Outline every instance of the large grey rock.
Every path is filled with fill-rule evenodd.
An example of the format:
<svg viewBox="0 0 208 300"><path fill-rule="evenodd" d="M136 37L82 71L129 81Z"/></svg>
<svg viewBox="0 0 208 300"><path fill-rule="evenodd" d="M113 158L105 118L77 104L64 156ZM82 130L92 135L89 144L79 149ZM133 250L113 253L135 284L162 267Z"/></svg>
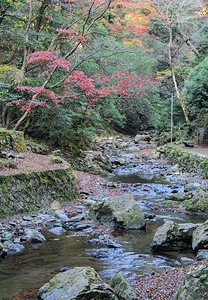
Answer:
<svg viewBox="0 0 208 300"><path fill-rule="evenodd" d="M208 260L208 250L202 249L203 250L199 250L197 253L196 259L199 261L207 259L205 260Z"/></svg>
<svg viewBox="0 0 208 300"><path fill-rule="evenodd" d="M49 300L65 299L70 300L108 300L106 299L116 300L118 299L111 289L111 287L102 281L97 273L93 268L87 267L77 267L70 270L58 274L47 283L39 289L38 295L40 299Z"/></svg>
<svg viewBox="0 0 208 300"><path fill-rule="evenodd" d="M175 250L191 248L191 243L193 230L199 225L197 224L188 223L182 224L178 224L172 221L166 221L162 226L158 228L154 236L151 246L154 250Z"/></svg>
<svg viewBox="0 0 208 300"><path fill-rule="evenodd" d="M120 298L124 300L137 300L138 298L135 293L133 289L125 277L121 272L119 272L111 279L109 283L115 294Z"/></svg>
<svg viewBox="0 0 208 300"><path fill-rule="evenodd" d="M7 254L7 252L2 243L0 241L0 257L4 258Z"/></svg>
<svg viewBox="0 0 208 300"><path fill-rule="evenodd" d="M94 220L96 220L103 224L116 227L120 227L128 229L139 229L145 227L146 222L145 219L144 214L139 205L134 199L132 195L128 194L129 195L124 195L120 196L103 198L98 200L95 204L90 207L89 212L89 217Z"/></svg>
<svg viewBox="0 0 208 300"><path fill-rule="evenodd" d="M188 191L195 190L199 188L200 188L201 184L197 182L193 182L186 184L184 188L184 189Z"/></svg>
<svg viewBox="0 0 208 300"><path fill-rule="evenodd" d="M204 249L208 249L208 220L202 224L195 229L193 233L192 242L192 246L193 250Z"/></svg>
<svg viewBox="0 0 208 300"><path fill-rule="evenodd" d="M46 238L38 231L33 229L29 229L28 231L27 229L26 236L26 237L28 240L29 241L33 243L41 243L46 241Z"/></svg>
<svg viewBox="0 0 208 300"><path fill-rule="evenodd" d="M208 295L208 267L202 266L204 265L200 265L195 268L189 271L185 277L184 281L183 282L179 288L176 294L173 299L176 300L195 300L195 299L199 300L203 300L207 299Z"/></svg>
<svg viewBox="0 0 208 300"><path fill-rule="evenodd" d="M141 152L141 151L140 147L134 146L132 146L128 148L127 151L131 153L137 152Z"/></svg>
<svg viewBox="0 0 208 300"><path fill-rule="evenodd" d="M24 250L25 247L23 245L16 243L18 244L16 244L11 241L5 241L3 244L4 249L6 250L7 254L11 254L10 255L18 253Z"/></svg>
<svg viewBox="0 0 208 300"><path fill-rule="evenodd" d="M56 217L62 221L65 222L69 221L69 219L67 215L61 210L55 210L54 214L55 216Z"/></svg>
<svg viewBox="0 0 208 300"><path fill-rule="evenodd" d="M136 143L138 143L142 141L147 141L148 143L151 139L151 136L147 135L143 135L137 134L139 135L136 135L134 139Z"/></svg>
<svg viewBox="0 0 208 300"><path fill-rule="evenodd" d="M56 235L61 235L65 233L67 231L62 227L54 227L50 229L49 228L49 232L50 232Z"/></svg>

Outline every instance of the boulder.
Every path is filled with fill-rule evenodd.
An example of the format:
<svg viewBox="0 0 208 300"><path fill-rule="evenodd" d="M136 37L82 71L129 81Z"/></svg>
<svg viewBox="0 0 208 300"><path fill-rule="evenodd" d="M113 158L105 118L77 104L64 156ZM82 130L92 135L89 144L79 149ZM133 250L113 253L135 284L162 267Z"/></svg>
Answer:
<svg viewBox="0 0 208 300"><path fill-rule="evenodd" d="M151 136L147 135L143 135L137 134L139 135L136 135L134 139L136 143L139 143L144 141L147 142L145 141L149 142L151 140Z"/></svg>
<svg viewBox="0 0 208 300"><path fill-rule="evenodd" d="M50 229L49 228L49 232L51 232L53 234L57 235L61 235L65 233L67 231L62 227L54 227Z"/></svg>
<svg viewBox="0 0 208 300"><path fill-rule="evenodd" d="M62 221L65 222L69 221L69 219L67 215L61 210L55 210L54 214L55 216L56 217Z"/></svg>
<svg viewBox="0 0 208 300"><path fill-rule="evenodd" d="M186 184L184 187L184 189L187 191L197 190L196 189L200 188L201 184L197 182L193 182Z"/></svg>
<svg viewBox="0 0 208 300"><path fill-rule="evenodd" d="M0 241L0 257L3 258L7 255L7 252L2 243Z"/></svg>
<svg viewBox="0 0 208 300"><path fill-rule="evenodd" d="M184 140L183 143L186 147L194 147L195 143L194 141L190 140Z"/></svg>
<svg viewBox="0 0 208 300"><path fill-rule="evenodd" d="M57 210L61 210L61 206L59 202L57 201L53 201L51 205L51 209L55 211Z"/></svg>
<svg viewBox="0 0 208 300"><path fill-rule="evenodd" d="M195 224L189 223L182 224L178 224L172 221L166 221L162 226L158 228L154 236L151 246L153 250L175 250L186 249L191 248L191 242L193 230L199 225Z"/></svg>
<svg viewBox="0 0 208 300"><path fill-rule="evenodd" d="M124 228L129 229L137 229L144 228L146 224L144 214L139 205L134 199L132 195L128 194L129 195L125 195L113 197L108 197L98 200L95 204L90 207L89 212L89 217L94 220L96 220L105 225Z"/></svg>
<svg viewBox="0 0 208 300"><path fill-rule="evenodd" d="M196 299L199 300L203 300L207 299L208 295L208 267L206 266L200 265L190 270L185 277L184 280L178 290L173 299L176 300L192 300Z"/></svg>
<svg viewBox="0 0 208 300"><path fill-rule="evenodd" d="M114 292L119 298L119 299L128 300L137 300L138 298L135 293L133 289L125 277L121 272L119 272L111 279L109 283Z"/></svg>
<svg viewBox="0 0 208 300"><path fill-rule="evenodd" d="M87 299L91 300L95 299L100 300L105 300L109 299L114 300L118 300L117 296L113 292L110 286L103 282L100 278L96 271L92 268L88 267L76 267L69 270L58 274L47 283L41 287L38 293L38 297L41 299L50 300L64 299L71 300L76 300Z"/></svg>
<svg viewBox="0 0 208 300"><path fill-rule="evenodd" d="M118 158L114 159L111 163L117 165L123 165L127 164L127 160L124 158Z"/></svg>
<svg viewBox="0 0 208 300"><path fill-rule="evenodd" d="M141 151L140 147L134 146L132 146L128 148L127 151L131 153L135 153L133 152L137 153L135 152L141 152Z"/></svg>
<svg viewBox="0 0 208 300"><path fill-rule="evenodd" d="M46 238L38 231L33 229L29 229L28 231L27 229L26 236L26 237L28 240L29 241L33 243L41 243L46 241Z"/></svg>
<svg viewBox="0 0 208 300"><path fill-rule="evenodd" d="M208 250L199 250L197 253L196 260L200 261L201 260L206 260L204 259L208 260Z"/></svg>
<svg viewBox="0 0 208 300"><path fill-rule="evenodd" d="M204 249L208 249L208 220L196 228L193 232L192 242L192 246L193 250Z"/></svg>
<svg viewBox="0 0 208 300"><path fill-rule="evenodd" d="M16 243L11 242L13 241L5 241L3 244L4 249L6 250L7 254L11 254L10 255L18 253L24 250L25 247L23 245Z"/></svg>

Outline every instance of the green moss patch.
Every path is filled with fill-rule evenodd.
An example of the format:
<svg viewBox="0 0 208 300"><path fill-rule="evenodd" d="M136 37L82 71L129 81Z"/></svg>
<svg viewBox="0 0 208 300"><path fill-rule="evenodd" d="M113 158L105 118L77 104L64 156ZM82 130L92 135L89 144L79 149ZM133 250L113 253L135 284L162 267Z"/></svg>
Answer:
<svg viewBox="0 0 208 300"><path fill-rule="evenodd" d="M3 151L8 149L12 150L16 152L25 152L26 150L26 146L24 140L24 136L23 132L11 130L7 130L3 128L0 128L0 151Z"/></svg>
<svg viewBox="0 0 208 300"><path fill-rule="evenodd" d="M59 201L61 203L74 200L77 195L77 188L74 175L73 175L71 167L67 167L69 168L61 169L47 170L32 172L0 176L0 218L4 218L20 214L35 212L47 207L55 200Z"/></svg>
<svg viewBox="0 0 208 300"><path fill-rule="evenodd" d="M201 157L195 154L190 152L183 149L180 149L176 147L172 146L167 146L167 145L163 147L165 155L170 162L174 164L178 163L181 168L189 172L193 172L203 177L204 178L208 178L208 157Z"/></svg>

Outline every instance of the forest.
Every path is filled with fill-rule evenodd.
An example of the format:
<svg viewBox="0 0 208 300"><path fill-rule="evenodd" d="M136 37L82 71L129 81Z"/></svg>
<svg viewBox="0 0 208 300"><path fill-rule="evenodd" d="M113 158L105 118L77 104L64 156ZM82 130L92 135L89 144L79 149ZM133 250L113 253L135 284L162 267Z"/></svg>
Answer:
<svg viewBox="0 0 208 300"><path fill-rule="evenodd" d="M10 129L21 130L30 136L49 141L52 146L65 147L76 153L76 147L85 148L93 137L104 132L116 131L134 135L143 130L153 129L158 133L170 129L171 96L174 100L174 112L173 119L175 132L185 129L186 135L195 133L202 129L206 131L208 127L208 61L207 56L208 26L206 1L196 0L147 0L99 0L95 1L87 0L74 1L68 0L0 0L0 92L1 126Z"/></svg>

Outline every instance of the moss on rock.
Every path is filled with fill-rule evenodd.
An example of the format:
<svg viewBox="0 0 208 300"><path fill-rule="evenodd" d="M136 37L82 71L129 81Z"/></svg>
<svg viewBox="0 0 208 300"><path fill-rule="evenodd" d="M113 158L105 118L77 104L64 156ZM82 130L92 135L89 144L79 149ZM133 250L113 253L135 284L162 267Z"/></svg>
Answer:
<svg viewBox="0 0 208 300"><path fill-rule="evenodd" d="M174 164L178 163L181 168L189 172L193 172L203 177L204 178L208 178L208 157L201 157L193 153L191 153L186 150L177 148L178 147L172 147L167 145L163 147L164 154L170 162Z"/></svg>
<svg viewBox="0 0 208 300"><path fill-rule="evenodd" d="M72 172L72 167L62 169L47 170L32 172L24 173L20 173L9 175L0 176L0 217L3 218L13 216L18 214L29 213L34 212L47 207L55 200L59 201L61 203L74 200L77 195L77 187L75 182L75 178Z"/></svg>
<svg viewBox="0 0 208 300"><path fill-rule="evenodd" d="M24 139L24 136L23 132L11 130L7 130L4 128L0 128L0 151L3 151L8 149L13 150L16 152L24 152L26 151L26 147Z"/></svg>

